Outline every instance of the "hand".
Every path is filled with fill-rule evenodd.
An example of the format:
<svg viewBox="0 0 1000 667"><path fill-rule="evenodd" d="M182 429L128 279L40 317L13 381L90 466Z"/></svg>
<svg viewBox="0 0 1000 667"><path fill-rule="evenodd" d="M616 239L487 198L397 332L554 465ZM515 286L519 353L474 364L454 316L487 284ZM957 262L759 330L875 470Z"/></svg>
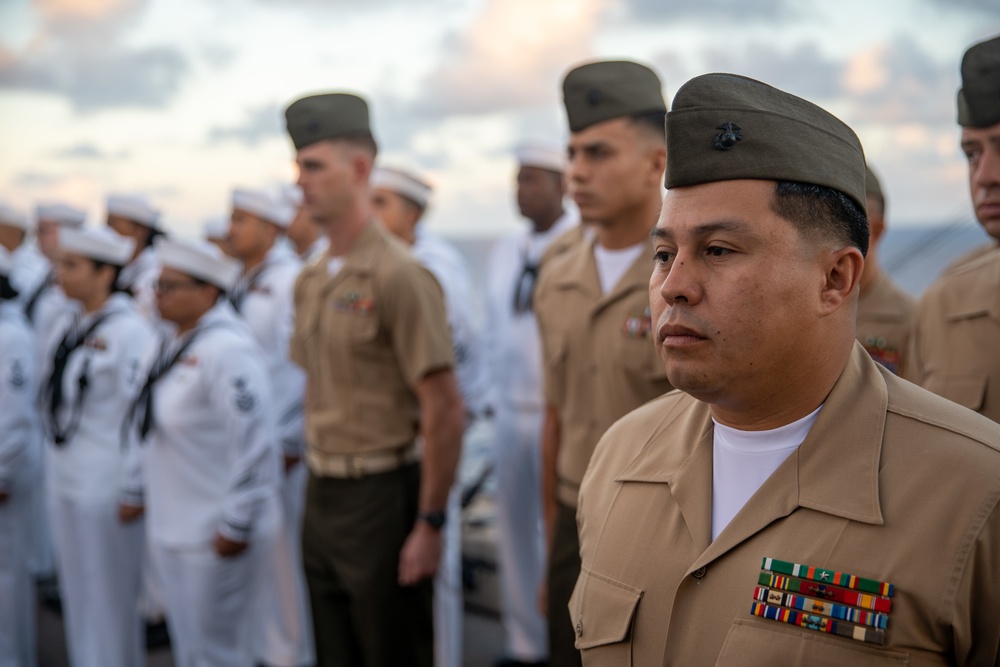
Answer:
<svg viewBox="0 0 1000 667"><path fill-rule="evenodd" d="M301 456L291 456L287 454L283 456L284 470L285 474L288 474L301 460Z"/></svg>
<svg viewBox="0 0 1000 667"><path fill-rule="evenodd" d="M409 586L419 583L422 579L432 578L436 573L441 559L442 541L440 531L433 528L424 521L418 520L415 526L407 538L400 554L398 582L401 586Z"/></svg>
<svg viewBox="0 0 1000 667"><path fill-rule="evenodd" d="M0 504L4 504L5 502L9 500L10 494L8 491L0 491Z"/></svg>
<svg viewBox="0 0 1000 667"><path fill-rule="evenodd" d="M247 549L249 543L233 541L225 537L220 534L216 534L213 546L217 554L223 558L231 558L237 556Z"/></svg>
<svg viewBox="0 0 1000 667"><path fill-rule="evenodd" d="M129 523L143 516L144 512L144 507L120 503L118 509L118 518L121 523Z"/></svg>

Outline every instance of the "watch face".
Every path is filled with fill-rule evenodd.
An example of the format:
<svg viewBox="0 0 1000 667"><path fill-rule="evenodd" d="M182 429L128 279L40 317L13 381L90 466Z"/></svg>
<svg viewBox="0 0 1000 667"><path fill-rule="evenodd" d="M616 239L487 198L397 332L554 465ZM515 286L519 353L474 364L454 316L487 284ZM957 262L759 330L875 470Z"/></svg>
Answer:
<svg viewBox="0 0 1000 667"><path fill-rule="evenodd" d="M439 529L446 523L446 513L443 511L433 511L429 512L420 513L419 518L427 523L434 528Z"/></svg>

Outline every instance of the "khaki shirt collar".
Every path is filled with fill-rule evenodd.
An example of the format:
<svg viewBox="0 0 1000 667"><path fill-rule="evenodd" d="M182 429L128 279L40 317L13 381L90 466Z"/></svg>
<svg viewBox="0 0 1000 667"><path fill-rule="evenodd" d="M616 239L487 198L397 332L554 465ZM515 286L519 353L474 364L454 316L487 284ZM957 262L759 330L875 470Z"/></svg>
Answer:
<svg viewBox="0 0 1000 667"><path fill-rule="evenodd" d="M715 541L711 543L712 463L713 440L711 416L707 404L694 400L675 403L672 411L681 415L666 414L638 455L614 481L668 484L697 547L703 550L702 556L691 566L692 571L718 557L772 523L801 507L868 524L883 525L879 502L878 473L888 396L885 381L863 347L856 343L853 352L804 441L761 487ZM667 430L685 446L667 452L657 444L658 436Z"/></svg>
<svg viewBox="0 0 1000 667"><path fill-rule="evenodd" d="M945 317L949 320L956 320L986 314L990 314L1000 321L1000 250L994 250L969 266L981 263L987 265L979 270L983 273L984 279L963 282L964 289L951 291L945 307Z"/></svg>
<svg viewBox="0 0 1000 667"><path fill-rule="evenodd" d="M378 221L373 219L367 223L351 248L344 256L344 264L335 276L328 276L328 264L331 258L329 247L316 259L303 268L302 273L313 279L318 279L323 292L328 292L343 280L347 275L368 275L373 271L376 263L379 248L384 246L388 241L387 234Z"/></svg>
<svg viewBox="0 0 1000 667"><path fill-rule="evenodd" d="M596 239L587 239L567 251L567 259L554 283L557 289L578 289L590 295L596 302L595 310L599 310L606 305L614 302L638 289L647 290L652 269L647 254L641 254L631 265L621 279L609 293L602 294L594 252Z"/></svg>

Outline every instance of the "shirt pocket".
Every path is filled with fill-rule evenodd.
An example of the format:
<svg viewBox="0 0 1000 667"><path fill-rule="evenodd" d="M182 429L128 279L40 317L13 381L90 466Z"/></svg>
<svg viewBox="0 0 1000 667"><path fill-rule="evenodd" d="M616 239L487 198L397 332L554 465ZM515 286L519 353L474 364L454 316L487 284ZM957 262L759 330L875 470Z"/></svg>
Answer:
<svg viewBox="0 0 1000 667"><path fill-rule="evenodd" d="M831 637L815 631L788 626L775 621L751 619L736 619L731 626L716 663L716 667L772 667L776 665L809 665L813 667L900 667L907 665L909 656L905 653L877 648L846 638Z"/></svg>
<svg viewBox="0 0 1000 667"><path fill-rule="evenodd" d="M928 380L925 388L930 391L972 410L978 410L982 408L987 388L988 379L987 375L969 374L958 375L954 374L944 374L937 376L931 376Z"/></svg>
<svg viewBox="0 0 1000 667"><path fill-rule="evenodd" d="M569 603L571 619L576 637L575 644L587 660L594 659L604 664L632 665L631 627L638 604L643 594L642 590L583 568Z"/></svg>

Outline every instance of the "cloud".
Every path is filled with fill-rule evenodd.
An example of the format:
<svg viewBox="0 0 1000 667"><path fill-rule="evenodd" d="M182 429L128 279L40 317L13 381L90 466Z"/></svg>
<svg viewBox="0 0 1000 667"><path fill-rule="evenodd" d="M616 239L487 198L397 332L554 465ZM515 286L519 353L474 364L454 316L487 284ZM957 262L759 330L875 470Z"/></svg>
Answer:
<svg viewBox="0 0 1000 667"><path fill-rule="evenodd" d="M624 0L624 9L631 18L640 21L669 21L698 20L728 26L737 21L754 20L776 22L784 22L799 16L798 4L789 0Z"/></svg>
<svg viewBox="0 0 1000 667"><path fill-rule="evenodd" d="M62 176L55 175L47 172L26 171L15 174L12 180L13 185L19 188L46 188L55 184L62 180Z"/></svg>
<svg viewBox="0 0 1000 667"><path fill-rule="evenodd" d="M228 141L235 141L249 147L254 147L263 141L273 137L282 135L284 130L282 109L275 103L269 103L246 111L243 121L235 125L227 126L216 125L208 131L207 141L210 145Z"/></svg>
<svg viewBox="0 0 1000 667"><path fill-rule="evenodd" d="M66 159L89 160L102 160L126 158L130 157L131 153L127 150L121 150L113 153L103 150L94 144L86 143L79 143L74 145L52 151L51 156L55 158Z"/></svg>
<svg viewBox="0 0 1000 667"><path fill-rule="evenodd" d="M179 90L183 78L190 70L189 62L176 48L161 46L137 48L122 45L124 32L141 16L148 0L40 0L35 4L42 23L38 33L21 52L0 51L0 88L26 90L53 93L65 97L75 111L82 113L121 107L158 108L166 106Z"/></svg>
<svg viewBox="0 0 1000 667"><path fill-rule="evenodd" d="M893 123L917 123L953 125L955 116L955 92L960 84L956 62L936 62L910 38L898 38L858 53L849 59L841 78L844 93L850 96L854 120L864 122Z"/></svg>
<svg viewBox="0 0 1000 667"><path fill-rule="evenodd" d="M929 4L951 12L957 10L971 10L976 12L980 12L986 15L1000 18L1000 5L994 0L926 0Z"/></svg>
<svg viewBox="0 0 1000 667"><path fill-rule="evenodd" d="M765 43L750 43L741 49L711 48L701 55L707 70L730 72L751 77L810 100L818 100L836 96L840 91L838 80L841 66L835 61L823 55L813 43L801 43L787 49L780 49Z"/></svg>
<svg viewBox="0 0 1000 667"><path fill-rule="evenodd" d="M535 0L489 0L483 11L461 35L450 35L445 44L446 53L440 66L429 75L421 87L422 95L413 107L416 112L426 115L473 115L490 114L558 102L561 77L572 64L593 55L592 47L606 3L602 0L550 0L541 4Z"/></svg>

